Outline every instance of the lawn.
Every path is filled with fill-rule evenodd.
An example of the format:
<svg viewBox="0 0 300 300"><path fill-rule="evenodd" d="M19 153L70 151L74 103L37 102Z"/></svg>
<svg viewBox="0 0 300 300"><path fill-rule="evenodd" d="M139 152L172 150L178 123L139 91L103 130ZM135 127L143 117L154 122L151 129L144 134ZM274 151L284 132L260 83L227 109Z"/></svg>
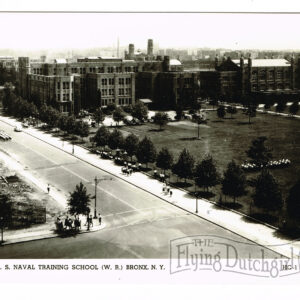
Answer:
<svg viewBox="0 0 300 300"><path fill-rule="evenodd" d="M288 190L296 181L299 175L300 157L299 158L300 136L300 120L297 119L258 113L256 117L251 119L251 124L248 124L248 117L239 110L237 114L232 118L228 115L222 120L218 119L215 111L208 112L208 123L200 125L200 140L197 139L197 124L190 121L170 122L163 131L158 131L158 126L152 123L147 123L141 126L122 127L121 130L126 136L130 133L134 133L141 139L145 136L149 136L159 151L163 147L167 147L173 154L176 160L183 148L187 148L194 157L196 161L202 160L205 154L211 154L216 164L219 172L222 174L229 162L233 159L240 163L244 162L247 158L245 151L248 149L253 139L259 136L265 136L268 138L267 145L273 148L273 159L289 158L292 162L290 167L283 169L278 169L270 171L280 184L284 199L286 198ZM250 186L248 189L248 195L237 200L241 203L235 207L246 213L249 213L252 192ZM220 187L217 187L212 190L212 199L218 200L220 193ZM260 173L256 172L247 175L247 179L255 177ZM177 183L177 178L173 176L169 179L173 183ZM191 187L187 189L193 191L195 187ZM255 209L252 208L251 213L255 213Z"/></svg>

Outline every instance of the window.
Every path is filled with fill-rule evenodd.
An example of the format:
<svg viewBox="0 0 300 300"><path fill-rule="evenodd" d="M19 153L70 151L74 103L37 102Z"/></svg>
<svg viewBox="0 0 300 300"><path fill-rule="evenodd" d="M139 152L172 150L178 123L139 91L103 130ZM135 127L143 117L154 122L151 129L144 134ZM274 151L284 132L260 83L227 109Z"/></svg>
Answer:
<svg viewBox="0 0 300 300"><path fill-rule="evenodd" d="M107 85L107 79L105 78L106 79L102 79L101 83L102 81L102 85Z"/></svg>
<svg viewBox="0 0 300 300"><path fill-rule="evenodd" d="M119 78L119 85L124 85L124 78Z"/></svg>
<svg viewBox="0 0 300 300"><path fill-rule="evenodd" d="M114 78L109 78L109 85L114 85Z"/></svg>
<svg viewBox="0 0 300 300"><path fill-rule="evenodd" d="M259 75L259 79L261 80L265 80L266 76L266 71L264 70L260 70Z"/></svg>
<svg viewBox="0 0 300 300"><path fill-rule="evenodd" d="M108 73L113 73L113 69L115 68L112 67L108 67L107 70Z"/></svg>
<svg viewBox="0 0 300 300"><path fill-rule="evenodd" d="M122 88L120 89L119 90L119 95L124 95L124 89Z"/></svg>
<svg viewBox="0 0 300 300"><path fill-rule="evenodd" d="M116 71L117 73L121 73L121 67L116 67Z"/></svg>
<svg viewBox="0 0 300 300"><path fill-rule="evenodd" d="M104 68L103 67L99 67L98 69L98 73L104 73Z"/></svg>
<svg viewBox="0 0 300 300"><path fill-rule="evenodd" d="M57 82L57 89L60 89L60 82Z"/></svg>
<svg viewBox="0 0 300 300"><path fill-rule="evenodd" d="M282 79L283 77L283 71L282 70L278 70L277 73L277 79Z"/></svg>
<svg viewBox="0 0 300 300"><path fill-rule="evenodd" d="M114 95L114 89L109 89L109 95Z"/></svg>
<svg viewBox="0 0 300 300"><path fill-rule="evenodd" d="M131 67L125 67L125 72L131 72Z"/></svg>
<svg viewBox="0 0 300 300"><path fill-rule="evenodd" d="M274 71L273 70L269 72L269 79L272 80L274 79Z"/></svg>
<svg viewBox="0 0 300 300"><path fill-rule="evenodd" d="M126 78L126 84L131 84L131 78Z"/></svg>

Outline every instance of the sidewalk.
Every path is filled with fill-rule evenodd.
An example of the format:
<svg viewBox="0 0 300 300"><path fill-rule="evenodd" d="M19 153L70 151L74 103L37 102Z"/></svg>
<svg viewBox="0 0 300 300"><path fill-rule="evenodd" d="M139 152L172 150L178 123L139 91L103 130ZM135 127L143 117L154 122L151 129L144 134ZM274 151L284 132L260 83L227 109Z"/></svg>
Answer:
<svg viewBox="0 0 300 300"><path fill-rule="evenodd" d="M79 146L74 146L74 156L78 159L80 159L113 175L139 188L144 190L157 197L202 218L233 232L258 244L266 247L284 256L298 258L300 251L300 241L293 241L279 236L275 228L259 223L251 223L245 219L244 215L234 211L221 209L213 203L201 198L198 199L198 213L195 213L196 203L196 199L191 197L183 190L172 188L173 195L171 197L162 193L162 183L140 172L133 173L131 176L122 175L120 166L115 165L113 161L101 159L100 157ZM53 137L50 134L44 133L34 128L23 129L27 133L39 139L68 153L72 154L72 144L66 141L63 143L59 138ZM8 118L0 116L0 120L15 126L21 123Z"/></svg>
<svg viewBox="0 0 300 300"><path fill-rule="evenodd" d="M64 237L68 235L72 236L78 234L93 232L101 230L105 228L107 224L103 223L100 226L97 220L97 225L94 226L89 229L91 230L87 230L86 226L83 226L78 232L70 231L68 232L67 230L60 234L56 233L54 223L53 226L49 225L49 228L41 229L39 230L29 231L17 233L4 232L4 243L0 244L0 246L2 245L6 245L25 242L30 241L39 240L57 237L63 236ZM83 221L82 224L84 224Z"/></svg>

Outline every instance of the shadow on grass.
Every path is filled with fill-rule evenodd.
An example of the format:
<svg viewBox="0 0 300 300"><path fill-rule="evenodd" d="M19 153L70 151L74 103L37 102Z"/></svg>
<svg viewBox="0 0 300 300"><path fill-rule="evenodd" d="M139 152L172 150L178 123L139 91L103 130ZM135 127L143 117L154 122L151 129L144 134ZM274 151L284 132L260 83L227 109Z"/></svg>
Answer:
<svg viewBox="0 0 300 300"><path fill-rule="evenodd" d="M192 193L199 198L202 198L209 199L216 196L215 195L213 192L207 191L197 191L196 193Z"/></svg>
<svg viewBox="0 0 300 300"><path fill-rule="evenodd" d="M139 169L144 172L148 172L152 170L152 168L144 166L143 166Z"/></svg>
<svg viewBox="0 0 300 300"><path fill-rule="evenodd" d="M148 132L160 132L164 131L164 129L149 129Z"/></svg>
<svg viewBox="0 0 300 300"><path fill-rule="evenodd" d="M219 202L219 204L223 206L225 208L237 210L242 208L243 206L243 205L237 202Z"/></svg>
<svg viewBox="0 0 300 300"><path fill-rule="evenodd" d="M222 119L218 120L213 120L210 122L215 123L222 123L225 121Z"/></svg>
<svg viewBox="0 0 300 300"><path fill-rule="evenodd" d="M170 183L176 187L181 188L187 188L193 186L193 184L188 182L172 182Z"/></svg>
<svg viewBox="0 0 300 300"><path fill-rule="evenodd" d="M185 141L200 140L201 138L201 136L198 140L198 137L182 137L184 138L179 138L179 140L184 141Z"/></svg>
<svg viewBox="0 0 300 300"><path fill-rule="evenodd" d="M283 228L278 230L273 234L275 237L282 238L290 240L300 240L300 228Z"/></svg>
<svg viewBox="0 0 300 300"><path fill-rule="evenodd" d="M269 224L275 226L277 226L278 221L278 217L274 216L264 213L251 213L253 214L249 214L249 216L250 218L244 216L243 219L245 221L249 223L259 223L256 221L258 221Z"/></svg>

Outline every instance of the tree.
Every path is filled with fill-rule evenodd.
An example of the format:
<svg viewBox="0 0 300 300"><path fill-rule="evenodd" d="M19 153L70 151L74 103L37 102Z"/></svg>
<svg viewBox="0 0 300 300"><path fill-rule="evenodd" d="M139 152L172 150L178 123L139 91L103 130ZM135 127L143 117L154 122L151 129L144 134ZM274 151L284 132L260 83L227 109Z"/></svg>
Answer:
<svg viewBox="0 0 300 300"><path fill-rule="evenodd" d="M224 172L224 176L222 182L222 191L224 195L232 197L235 203L236 198L241 196L245 194L246 192L246 177L242 169L232 160L227 166L227 170Z"/></svg>
<svg viewBox="0 0 300 300"><path fill-rule="evenodd" d="M149 162L153 163L155 161L156 157L156 150L154 145L152 141L146 137L144 139L139 142L136 155L139 162L147 164L146 165L147 168Z"/></svg>
<svg viewBox="0 0 300 300"><path fill-rule="evenodd" d="M242 100L243 104L246 109L245 114L248 115L248 123L251 124L251 118L256 117L257 104L256 100L257 101L253 96L245 95L242 98Z"/></svg>
<svg viewBox="0 0 300 300"><path fill-rule="evenodd" d="M65 132L66 130L67 132L68 124L67 126L68 117L64 115L61 115L58 122L58 126L61 130Z"/></svg>
<svg viewBox="0 0 300 300"><path fill-rule="evenodd" d="M148 118L148 110L147 106L146 106L141 102L137 102L132 108L132 116L133 118L137 118L138 120L143 121Z"/></svg>
<svg viewBox="0 0 300 300"><path fill-rule="evenodd" d="M80 121L76 121L74 131L74 133L78 135L83 139L83 138L88 136L89 134L89 126L87 122Z"/></svg>
<svg viewBox="0 0 300 300"><path fill-rule="evenodd" d="M227 109L227 113L230 113L231 114L231 118L233 118L233 114L236 114L237 112L237 108L234 106L229 106Z"/></svg>
<svg viewBox="0 0 300 300"><path fill-rule="evenodd" d="M108 144L108 141L110 134L108 130L105 126L101 126L97 131L94 137L94 142L95 142L97 146L104 147Z"/></svg>
<svg viewBox="0 0 300 300"><path fill-rule="evenodd" d="M176 108L176 112L175 119L179 121L180 120L183 118L184 114L182 105L177 105Z"/></svg>
<svg viewBox="0 0 300 300"><path fill-rule="evenodd" d="M297 220L300 220L300 179L298 179L298 180L294 186L290 189L289 194L287 198L287 212L290 218Z"/></svg>
<svg viewBox="0 0 300 300"><path fill-rule="evenodd" d="M157 112L154 117L154 123L158 125L159 125L161 131L162 127L162 126L166 125L168 121L168 115L165 113Z"/></svg>
<svg viewBox="0 0 300 300"><path fill-rule="evenodd" d="M269 210L273 211L281 209L283 204L282 199L281 192L280 192L278 184L274 178L267 170L263 169L261 173L255 181L255 191L252 197L256 206L265 210Z"/></svg>
<svg viewBox="0 0 300 300"><path fill-rule="evenodd" d="M263 136L253 139L250 147L246 152L247 156L250 158L252 163L254 163L259 166L266 166L266 165L272 157L271 149L266 147L265 144L266 139L267 141L267 137Z"/></svg>
<svg viewBox="0 0 300 300"><path fill-rule="evenodd" d="M123 148L124 144L124 139L122 134L119 130L115 129L114 130L109 136L108 139L108 146L112 149Z"/></svg>
<svg viewBox="0 0 300 300"><path fill-rule="evenodd" d="M299 105L298 101L294 101L290 107L289 106L289 111L291 115L293 115L297 114L297 113L299 110Z"/></svg>
<svg viewBox="0 0 300 300"><path fill-rule="evenodd" d="M93 118L97 124L99 128L99 123L102 123L105 119L105 115L101 108L97 108L93 114Z"/></svg>
<svg viewBox="0 0 300 300"><path fill-rule="evenodd" d="M173 156L169 151L167 148L162 148L158 154L157 157L156 162L156 166L164 170L164 174L167 169L171 169L171 168L173 164Z"/></svg>
<svg viewBox="0 0 300 300"><path fill-rule="evenodd" d="M81 214L83 215L87 215L88 217L90 210L89 206L90 204L90 194L87 193L87 189L86 188L81 181L80 184L76 186L75 190L71 193L70 192L70 197L68 200L68 210L71 215Z"/></svg>
<svg viewBox="0 0 300 300"><path fill-rule="evenodd" d="M172 171L181 178L185 178L185 183L187 178L191 178L193 174L194 163L195 161L193 157L189 152L188 150L184 148L180 154L177 161L173 166Z"/></svg>
<svg viewBox="0 0 300 300"><path fill-rule="evenodd" d="M206 156L202 161L197 164L195 172L195 182L197 186L206 188L206 191L208 191L208 188L217 185L219 181L219 177L220 177L218 173L215 165L213 160L211 156Z"/></svg>
<svg viewBox="0 0 300 300"><path fill-rule="evenodd" d="M137 150L139 140L137 136L133 134L129 134L125 139L124 144L124 148L127 153L131 158L131 161L134 154L135 156L137 152Z"/></svg>
<svg viewBox="0 0 300 300"><path fill-rule="evenodd" d="M117 124L119 127L119 122L123 120L124 120L125 114L122 108L121 107L117 107L113 113L113 120L118 123Z"/></svg>
<svg viewBox="0 0 300 300"><path fill-rule="evenodd" d="M223 118L225 117L226 113L225 107L222 105L218 107L217 112L217 116L222 119Z"/></svg>
<svg viewBox="0 0 300 300"><path fill-rule="evenodd" d="M9 226L10 223L12 218L12 201L11 203L9 196L6 194L2 194L1 192L0 197L0 218L1 236L1 242L3 242L4 241L3 236L4 228L8 226Z"/></svg>
<svg viewBox="0 0 300 300"><path fill-rule="evenodd" d="M76 119L72 116L68 116L67 119L66 126L66 130L68 133L69 134L75 133L74 132L76 123Z"/></svg>

